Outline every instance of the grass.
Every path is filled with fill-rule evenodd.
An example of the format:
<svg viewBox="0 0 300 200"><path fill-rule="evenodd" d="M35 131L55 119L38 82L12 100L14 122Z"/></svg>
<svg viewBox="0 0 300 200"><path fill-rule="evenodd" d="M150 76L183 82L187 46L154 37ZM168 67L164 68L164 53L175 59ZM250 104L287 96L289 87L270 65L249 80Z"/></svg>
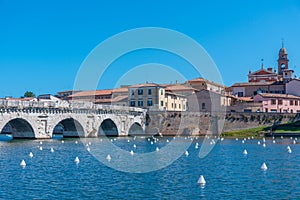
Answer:
<svg viewBox="0 0 300 200"><path fill-rule="evenodd" d="M297 122L284 124L275 126L273 129L274 132L277 133L300 133L300 123L298 120Z"/></svg>
<svg viewBox="0 0 300 200"><path fill-rule="evenodd" d="M263 135L270 130L270 127L266 126L260 126L262 127L251 128L249 129L237 130L225 132L224 131L221 135L224 137L234 137L239 138L250 137L252 136L257 138L258 137L262 137L262 135Z"/></svg>
<svg viewBox="0 0 300 200"><path fill-rule="evenodd" d="M223 137L232 137L239 138L252 137L252 136L257 138L260 137L264 136L264 134L270 131L271 127L267 126L261 126L259 127L253 128L240 130L236 130L232 131L224 132L221 134ZM273 132L276 133L300 133L300 121L298 121L296 122L283 124L272 127Z"/></svg>

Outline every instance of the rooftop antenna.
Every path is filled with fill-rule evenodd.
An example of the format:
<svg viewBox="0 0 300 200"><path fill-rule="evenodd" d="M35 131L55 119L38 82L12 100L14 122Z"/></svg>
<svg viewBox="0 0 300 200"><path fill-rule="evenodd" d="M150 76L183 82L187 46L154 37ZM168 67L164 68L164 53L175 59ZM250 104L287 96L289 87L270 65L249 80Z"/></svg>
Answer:
<svg viewBox="0 0 300 200"><path fill-rule="evenodd" d="M262 58L261 60L262 64L261 65L261 69L264 69L264 64L263 63L264 59Z"/></svg>

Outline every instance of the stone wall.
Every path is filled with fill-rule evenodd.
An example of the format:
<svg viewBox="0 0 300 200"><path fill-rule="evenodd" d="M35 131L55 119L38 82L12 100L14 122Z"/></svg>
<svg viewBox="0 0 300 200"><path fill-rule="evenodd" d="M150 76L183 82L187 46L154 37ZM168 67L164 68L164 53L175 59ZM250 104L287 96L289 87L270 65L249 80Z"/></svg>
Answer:
<svg viewBox="0 0 300 200"><path fill-rule="evenodd" d="M172 112L161 112L160 111L147 113L149 114L148 126L146 130L148 134L159 134L168 135L185 134L204 135L208 132L212 132L213 126L212 127L213 122L212 117L210 113L206 113ZM226 131L238 130L252 128L260 126L271 126L275 124L281 124L300 120L300 115L294 114L265 113L227 113L217 117L218 121L218 125L219 131L225 132ZM224 125L222 130L222 119L224 119Z"/></svg>

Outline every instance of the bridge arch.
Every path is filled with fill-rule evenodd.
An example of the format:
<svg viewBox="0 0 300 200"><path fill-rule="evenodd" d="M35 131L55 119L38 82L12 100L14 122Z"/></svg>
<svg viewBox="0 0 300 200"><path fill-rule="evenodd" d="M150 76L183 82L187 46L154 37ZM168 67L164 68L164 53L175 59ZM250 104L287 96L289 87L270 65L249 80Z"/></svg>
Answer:
<svg viewBox="0 0 300 200"><path fill-rule="evenodd" d="M7 122L3 127L1 131L1 134L12 134L13 138L36 138L34 130L31 124L26 120L22 118L14 118Z"/></svg>
<svg viewBox="0 0 300 200"><path fill-rule="evenodd" d="M106 119L104 119L101 123L98 130L98 136L117 136L119 135L119 131L117 125L112 119L108 118Z"/></svg>
<svg viewBox="0 0 300 200"><path fill-rule="evenodd" d="M63 119L56 124L53 129L52 133L52 137L55 135L59 135L63 137L83 137L85 136L84 129L80 122L77 120L73 118L65 118L67 119Z"/></svg>
<svg viewBox="0 0 300 200"><path fill-rule="evenodd" d="M130 127L128 131L128 135L130 136L137 135L143 135L144 133L144 131L140 123L136 122L134 122Z"/></svg>

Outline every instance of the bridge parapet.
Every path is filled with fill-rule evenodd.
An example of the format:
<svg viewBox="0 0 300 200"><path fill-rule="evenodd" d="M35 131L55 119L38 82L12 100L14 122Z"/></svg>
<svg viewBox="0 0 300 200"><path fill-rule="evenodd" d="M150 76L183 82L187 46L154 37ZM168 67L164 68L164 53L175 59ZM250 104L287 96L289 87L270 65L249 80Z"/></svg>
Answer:
<svg viewBox="0 0 300 200"><path fill-rule="evenodd" d="M58 114L69 113L92 114L118 114L145 115L147 110L141 108L131 107L112 105L98 105L91 102L69 102L62 107L60 103L54 102L25 101L5 100L0 100L0 113L20 112L31 113L43 113Z"/></svg>

